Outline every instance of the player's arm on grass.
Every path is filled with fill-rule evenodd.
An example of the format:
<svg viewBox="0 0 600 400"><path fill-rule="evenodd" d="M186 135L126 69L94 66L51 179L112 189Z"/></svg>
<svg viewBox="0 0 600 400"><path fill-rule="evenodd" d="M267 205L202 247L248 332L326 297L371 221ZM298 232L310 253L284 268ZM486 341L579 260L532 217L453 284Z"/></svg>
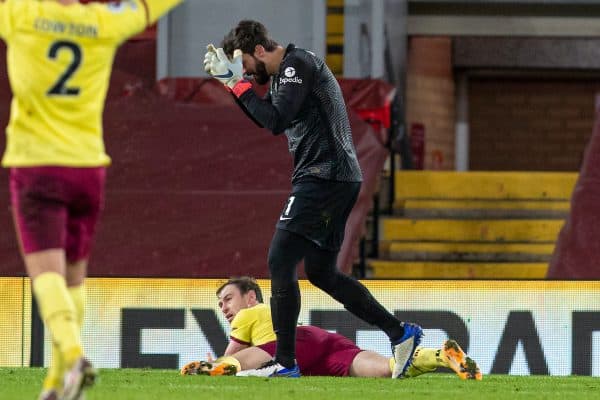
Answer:
<svg viewBox="0 0 600 400"><path fill-rule="evenodd" d="M244 349L249 347L249 345L245 344L243 344L234 340L230 340L226 349L224 353L224 356L229 356L234 354Z"/></svg>
<svg viewBox="0 0 600 400"><path fill-rule="evenodd" d="M241 310L234 318L231 322L231 330L229 343L224 353L224 356L228 356L236 353L252 345L253 329L256 320L252 316L254 314L245 310Z"/></svg>
<svg viewBox="0 0 600 400"><path fill-rule="evenodd" d="M109 3L98 5L105 8L105 15L104 25L118 41L123 41L145 29L156 22L159 18L176 6L185 0L124 0L118 3Z"/></svg>
<svg viewBox="0 0 600 400"><path fill-rule="evenodd" d="M271 130L276 135L281 133L291 125L312 89L315 75L315 65L306 59L288 56L284 61L280 69L285 72L279 78L277 95L274 100L270 97L264 98L259 97L253 90L247 90L238 95L238 102L252 118L263 127ZM286 71L294 75L291 77L286 77ZM237 95L235 87L233 93Z"/></svg>

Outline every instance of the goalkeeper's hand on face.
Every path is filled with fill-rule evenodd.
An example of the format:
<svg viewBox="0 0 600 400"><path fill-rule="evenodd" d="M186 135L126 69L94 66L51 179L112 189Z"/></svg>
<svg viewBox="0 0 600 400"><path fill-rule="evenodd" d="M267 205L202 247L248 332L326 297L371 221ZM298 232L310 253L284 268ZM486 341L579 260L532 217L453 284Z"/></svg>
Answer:
<svg viewBox="0 0 600 400"><path fill-rule="evenodd" d="M234 51L232 60L229 59L222 48L215 48L213 44L208 44L204 60L204 67L205 71L231 89L243 78L242 50L237 49Z"/></svg>

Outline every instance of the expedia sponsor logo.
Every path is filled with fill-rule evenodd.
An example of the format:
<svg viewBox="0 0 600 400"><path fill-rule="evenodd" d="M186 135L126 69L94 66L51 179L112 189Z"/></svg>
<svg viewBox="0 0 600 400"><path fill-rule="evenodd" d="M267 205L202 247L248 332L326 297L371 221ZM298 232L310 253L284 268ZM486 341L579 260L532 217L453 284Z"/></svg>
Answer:
<svg viewBox="0 0 600 400"><path fill-rule="evenodd" d="M295 76L291 78L284 78L280 77L279 80L279 85L283 85L289 83L302 84L303 80L297 76Z"/></svg>

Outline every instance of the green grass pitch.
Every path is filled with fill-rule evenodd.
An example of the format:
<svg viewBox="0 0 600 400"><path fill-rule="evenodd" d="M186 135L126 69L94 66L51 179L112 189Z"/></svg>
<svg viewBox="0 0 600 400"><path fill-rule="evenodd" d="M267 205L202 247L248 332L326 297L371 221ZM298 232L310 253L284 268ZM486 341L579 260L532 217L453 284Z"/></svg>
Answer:
<svg viewBox="0 0 600 400"><path fill-rule="evenodd" d="M96 385L86 393L86 400L179 400L200 399L263 400L324 399L328 400L375 399L393 400L398 399L412 400L417 399L511 399L587 399L600 398L600 382L599 378L585 377L512 376L500 375L484 376L483 381L462 381L454 375L441 373L424 375L418 378L401 380L357 378L304 377L299 379L276 379L229 377L181 376L173 370L129 369L102 369ZM0 399L9 400L36 399L46 370L39 368L0 368Z"/></svg>

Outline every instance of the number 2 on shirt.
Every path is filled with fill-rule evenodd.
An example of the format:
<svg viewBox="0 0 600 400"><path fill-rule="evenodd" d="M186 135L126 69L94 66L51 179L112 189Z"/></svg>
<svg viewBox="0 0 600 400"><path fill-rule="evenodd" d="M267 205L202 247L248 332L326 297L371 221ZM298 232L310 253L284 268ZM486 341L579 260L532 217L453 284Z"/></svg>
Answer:
<svg viewBox="0 0 600 400"><path fill-rule="evenodd" d="M50 47L47 55L49 59L54 60L58 57L58 53L63 50L70 51L72 54L72 58L71 62L54 84L47 92L46 94L50 96L78 96L80 92L80 87L68 87L67 82L80 66L82 58L82 51L78 44L70 41L59 40L52 43Z"/></svg>

